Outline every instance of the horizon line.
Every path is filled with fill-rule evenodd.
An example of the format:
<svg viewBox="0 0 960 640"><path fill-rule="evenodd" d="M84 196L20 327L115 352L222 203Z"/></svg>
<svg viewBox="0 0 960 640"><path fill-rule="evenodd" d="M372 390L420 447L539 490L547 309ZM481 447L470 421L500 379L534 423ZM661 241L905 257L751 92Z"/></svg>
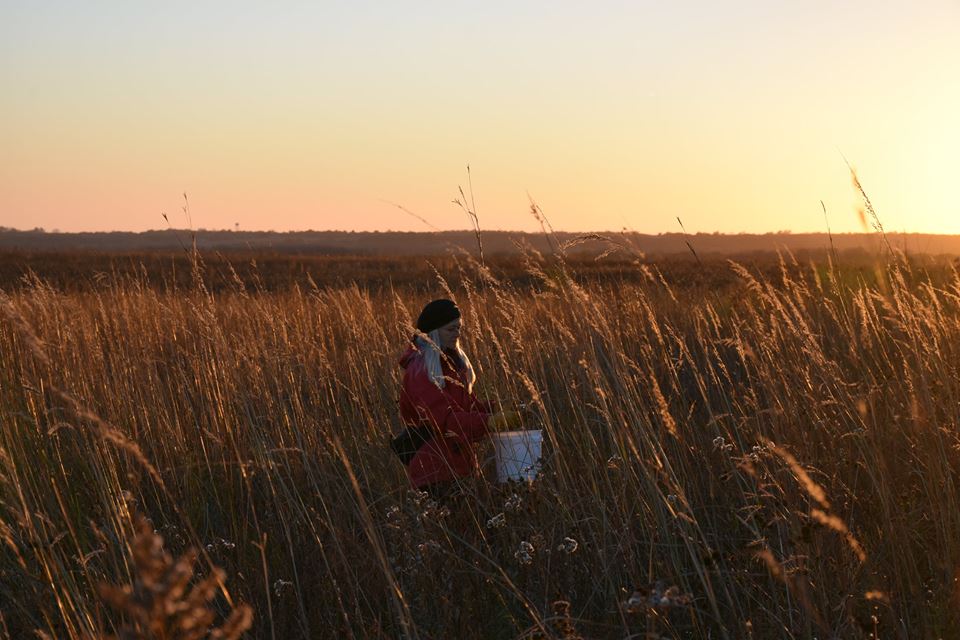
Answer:
<svg viewBox="0 0 960 640"><path fill-rule="evenodd" d="M0 233L16 233L44 235L127 234L182 233L279 234L319 234L327 233L366 234L370 235L381 234L437 235L448 234L478 234L476 229L424 230L417 231L388 229L384 230L313 229L284 230L262 229L199 228L195 229L185 228L149 229L139 231L115 229L107 230L68 231L38 227L28 229L0 226ZM849 236L854 235L923 235L949 237L960 236L960 233L943 233L924 231L891 230L882 232L875 230L849 231L831 231L827 230L807 231L782 230L770 231L740 231L736 232L704 231L686 232L680 231L647 232L631 230L608 230L574 231L559 229L548 232L507 229L486 229L478 233L518 234L534 236L563 234L587 236L591 235L692 236L703 235L718 236L817 235Z"/></svg>

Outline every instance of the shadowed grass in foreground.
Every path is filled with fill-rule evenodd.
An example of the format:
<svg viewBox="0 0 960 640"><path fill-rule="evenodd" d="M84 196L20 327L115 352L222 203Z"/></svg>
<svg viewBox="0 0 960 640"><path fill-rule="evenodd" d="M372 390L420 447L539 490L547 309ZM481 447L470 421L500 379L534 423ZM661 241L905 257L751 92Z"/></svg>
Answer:
<svg viewBox="0 0 960 640"><path fill-rule="evenodd" d="M197 548L199 575L229 576L208 593L213 625L250 605L253 637L430 638L947 637L958 633L956 577L960 564L957 481L960 386L960 282L954 273L934 280L900 263L880 268L868 282L827 265L786 264L772 277L731 263L724 292L676 291L650 266L635 281L582 285L531 257L528 268L534 288L500 282L480 265L463 264L456 297L465 313L464 346L480 372L480 393L509 405L533 400L547 441L543 476L531 486L470 485L463 499L442 506L406 489L401 468L385 444L396 425L397 358L411 330L411 313L430 296L385 288L370 294L358 288L249 293L245 290L163 292L132 281L88 292L61 293L38 282L5 297L0 332L0 544L0 634L79 638L120 633L130 617L101 600L102 584L135 584L139 577L128 551L138 512L146 514L174 557Z"/></svg>

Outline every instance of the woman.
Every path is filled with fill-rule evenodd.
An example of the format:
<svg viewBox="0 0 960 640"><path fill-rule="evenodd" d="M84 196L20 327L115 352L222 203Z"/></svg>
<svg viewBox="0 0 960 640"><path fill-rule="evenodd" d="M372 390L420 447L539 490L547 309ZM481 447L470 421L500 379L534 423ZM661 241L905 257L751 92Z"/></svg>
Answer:
<svg viewBox="0 0 960 640"><path fill-rule="evenodd" d="M489 431L520 426L520 414L515 411L493 412L489 405L479 400L473 392L476 375L471 363L459 344L462 323L460 310L452 300L440 299L426 304L417 321L417 333L399 363L404 370L402 390L400 396L400 413L407 430L405 436L412 458L407 456L407 473L412 485L438 498L448 495L459 479L478 476L480 470L473 444L486 438Z"/></svg>

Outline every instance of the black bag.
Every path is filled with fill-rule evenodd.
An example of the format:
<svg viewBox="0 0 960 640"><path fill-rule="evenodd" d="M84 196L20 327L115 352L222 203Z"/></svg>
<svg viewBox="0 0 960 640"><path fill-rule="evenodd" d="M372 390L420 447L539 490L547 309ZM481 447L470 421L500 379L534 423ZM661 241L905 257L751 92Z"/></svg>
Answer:
<svg viewBox="0 0 960 640"><path fill-rule="evenodd" d="M407 427L398 435L392 438L390 444L391 448L404 465L408 465L419 449L433 438L433 427L425 425L421 426Z"/></svg>

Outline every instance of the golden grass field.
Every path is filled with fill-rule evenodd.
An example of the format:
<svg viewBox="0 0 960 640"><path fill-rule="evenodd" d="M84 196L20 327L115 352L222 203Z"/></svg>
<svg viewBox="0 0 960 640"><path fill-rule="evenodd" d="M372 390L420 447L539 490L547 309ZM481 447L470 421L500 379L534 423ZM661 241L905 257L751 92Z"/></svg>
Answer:
<svg viewBox="0 0 960 640"><path fill-rule="evenodd" d="M36 279L8 289L0 301L0 638L236 638L381 638L960 638L960 279L949 262L917 265L887 254L870 264L771 262L763 268L721 262L683 267L702 283L691 287L653 263L633 264L634 277L577 283L575 267L531 254L520 284L465 258L445 263L417 286L311 286L304 278L281 290L260 288L245 276L213 291L199 262L189 286L158 289L139 276L105 277L84 291L64 291ZM477 483L462 502L447 508L408 491L401 466L386 445L397 424L398 359L423 302L452 294L465 312L464 346L479 371L479 394L508 406L533 401L546 439L543 476L529 487Z"/></svg>

